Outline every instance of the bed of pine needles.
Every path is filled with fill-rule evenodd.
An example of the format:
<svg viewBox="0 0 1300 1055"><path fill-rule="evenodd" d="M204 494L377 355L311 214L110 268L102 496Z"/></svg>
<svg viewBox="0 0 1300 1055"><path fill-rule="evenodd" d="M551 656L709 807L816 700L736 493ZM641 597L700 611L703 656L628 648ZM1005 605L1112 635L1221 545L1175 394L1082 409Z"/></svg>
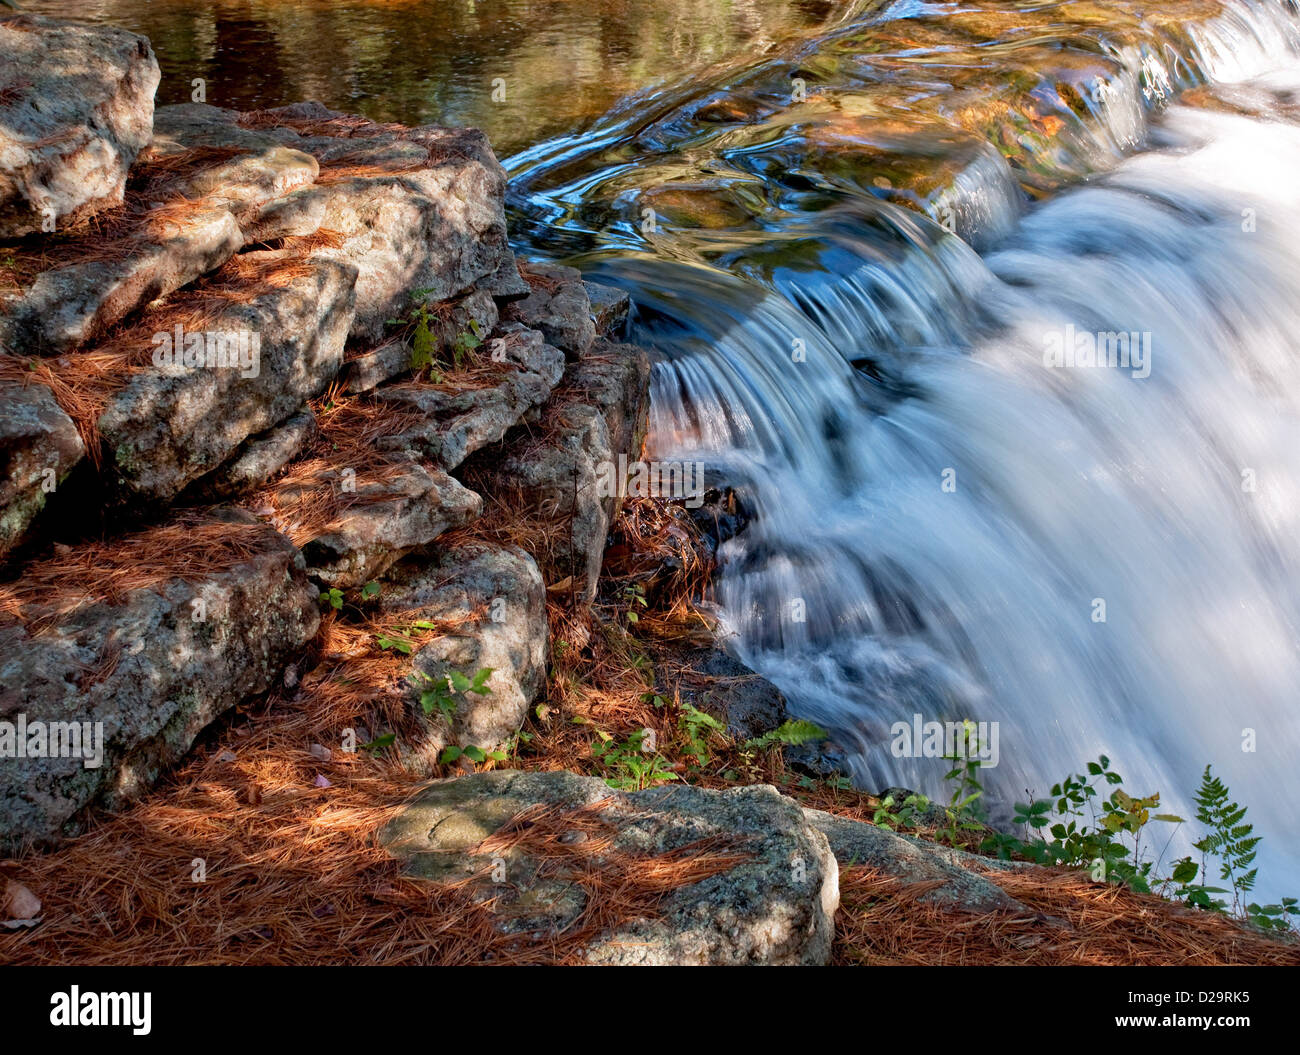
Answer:
<svg viewBox="0 0 1300 1055"><path fill-rule="evenodd" d="M0 865L0 879L20 883L42 899L42 922L34 928L0 932L0 962L107 964L544 964L581 962L586 942L624 922L653 915L666 893L731 866L735 849L702 844L663 858L613 858L596 867L593 854L609 842L599 811L544 811L518 819L491 838L504 845L526 840L529 853L579 876L587 901L580 919L562 934L504 934L473 879L447 885L409 879L376 842L376 832L423 783L390 746L348 753L338 749L347 728L361 739L387 729L400 740L424 721L405 687L410 657L377 644L380 633L436 634L455 628L404 629L400 612L380 618L359 600L329 613L295 683L238 710L194 749L186 763L143 800L115 815L95 814L87 831L51 852L25 854ZM917 901L927 891L851 866L843 870L833 958L837 964L1147 964L1300 963L1300 947L1248 931L1232 921L1054 869L990 870L988 876L1033 913L959 914ZM707 761L693 755L681 731L679 700L655 698L653 668L672 663L680 598L667 589L634 629L625 618L618 577L611 577L595 606L574 608L564 592L553 594L547 608L553 637L552 676L507 761L485 765L605 774L590 748L594 728L618 737L651 727L668 766L693 782L715 787L768 781L813 807L860 819L870 818L875 799L831 784L801 782L786 771L779 750L745 753L722 735L710 739ZM628 545L622 575L663 546L676 553L680 544L641 499L628 499L616 530L617 545ZM106 588L125 585L129 555L142 581L167 570L115 542L45 576L97 572ZM496 538L513 529L516 545L543 546L550 535L542 524L532 536L502 516L488 526ZM577 826L590 831L585 843L559 839ZM449 777L468 762L431 771Z"/></svg>

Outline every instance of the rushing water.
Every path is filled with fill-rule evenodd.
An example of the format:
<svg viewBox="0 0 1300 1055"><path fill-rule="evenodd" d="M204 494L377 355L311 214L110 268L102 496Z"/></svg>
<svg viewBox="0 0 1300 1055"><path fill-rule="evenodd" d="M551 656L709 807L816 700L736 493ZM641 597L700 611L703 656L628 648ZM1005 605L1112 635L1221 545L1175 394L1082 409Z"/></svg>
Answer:
<svg viewBox="0 0 1300 1055"><path fill-rule="evenodd" d="M894 757L890 724L914 716L999 722L999 766L987 772L995 812L1107 753L1132 792L1162 791L1164 807L1190 817L1189 795L1207 762L1228 781L1264 836L1259 894L1293 893L1300 856L1300 197L1300 14L1290 0L871 2L466 3L462 4L159 0L146 9L105 0L91 13L152 33L175 99L191 75L211 78L210 101L251 107L307 96L383 118L480 123L511 156L513 230L524 254L564 257L636 296L635 336L657 349L651 441L655 458L703 460L713 478L737 486L757 515L725 548L715 601L741 655L850 750L860 783L941 789L942 761ZM1127 368L1047 366L1052 341L1100 331L1131 333L1145 357ZM502 110L486 94L498 68L516 93ZM255 70L231 68L241 41ZM1165 859L1188 850L1180 835Z"/></svg>
<svg viewBox="0 0 1300 1055"><path fill-rule="evenodd" d="M782 687L796 711L836 730L866 787L900 784L939 792L944 761L894 757L890 725L913 718L997 721L1000 764L987 774L996 812L1105 752L1135 792L1163 791L1165 808L1190 817L1189 795L1207 762L1229 782L1265 836L1260 890L1273 895L1290 886L1297 860L1300 663L1300 348L1300 126L1300 20L1286 3L1200 5L1203 21L1116 29L1131 4L1093 4L1081 23L1028 19L1029 5L983 5L1024 21L952 28L959 6L900 3L765 61L627 102L594 128L535 147L510 161L520 211L533 238L563 244L597 276L631 289L644 310L639 333L663 353L654 378L654 456L700 460L746 493L757 520L726 548L717 601L743 658ZM1067 334L1121 331L1148 354L1124 368L1048 367L1044 352ZM793 77L816 87L792 100ZM1165 858L1190 849L1179 832Z"/></svg>

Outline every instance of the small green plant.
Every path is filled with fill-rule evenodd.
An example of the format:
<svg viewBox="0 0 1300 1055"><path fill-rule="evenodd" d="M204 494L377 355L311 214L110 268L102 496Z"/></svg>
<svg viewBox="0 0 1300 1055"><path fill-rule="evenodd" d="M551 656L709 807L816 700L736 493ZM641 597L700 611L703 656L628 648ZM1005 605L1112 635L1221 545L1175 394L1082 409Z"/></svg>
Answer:
<svg viewBox="0 0 1300 1055"><path fill-rule="evenodd" d="M659 783L680 779L670 768L668 761L656 752L648 752L643 749L645 730L634 732L621 743L605 732L597 730L597 738L591 745L592 756L602 768L607 785L619 790L641 790Z"/></svg>
<svg viewBox="0 0 1300 1055"><path fill-rule="evenodd" d="M319 594L320 602L337 611L342 610L344 603L344 594L339 588L331 588Z"/></svg>
<svg viewBox="0 0 1300 1055"><path fill-rule="evenodd" d="M434 317L426 299L436 291L431 288L421 288L410 291L412 306L406 318L387 319L387 325L403 327L409 338L412 350L410 368L418 374L428 372L430 380L436 384L442 381L442 374L435 368L437 344L431 325Z"/></svg>
<svg viewBox="0 0 1300 1055"><path fill-rule="evenodd" d="M459 746L455 745L449 745L443 749L439 757L439 763L445 765L465 757L476 763L481 764L489 760L498 761L506 761L508 757L507 752L499 750L486 751L474 745Z"/></svg>
<svg viewBox="0 0 1300 1055"><path fill-rule="evenodd" d="M775 745L798 746L809 742L825 740L829 735L825 730L810 721L802 720L787 720L781 726L762 735L745 741L742 746L742 750L750 752L763 750Z"/></svg>
<svg viewBox="0 0 1300 1055"><path fill-rule="evenodd" d="M459 370L465 358L469 356L483 343L486 333L481 323L476 319L471 319L467 329L458 334L452 346L455 368Z"/></svg>
<svg viewBox="0 0 1300 1055"><path fill-rule="evenodd" d="M418 620L408 624L394 627L389 631L376 633L375 637L377 646L383 651L395 651L405 655L411 655L415 646L414 636L421 632L425 632L435 629L434 623L424 620Z"/></svg>
<svg viewBox="0 0 1300 1055"><path fill-rule="evenodd" d="M415 671L410 678L411 683L420 691L419 703L425 715L439 714L449 723L454 719L460 701L464 699L464 694L470 692L480 695L488 695L492 690L485 684L494 672L493 668L480 668L472 679L455 670L448 671L443 678L434 678L422 671Z"/></svg>
<svg viewBox="0 0 1300 1055"><path fill-rule="evenodd" d="M1252 868L1260 838L1253 835L1253 825L1245 821L1247 809L1229 800L1230 791L1222 780L1212 775L1211 766L1207 765L1195 798L1197 806L1197 820L1208 827L1207 835L1192 845L1202 854L1202 874L1205 874L1204 857L1208 855L1218 858L1220 865L1219 879L1230 885L1223 893L1232 893L1232 911L1240 913L1244 897L1255 885L1258 869Z"/></svg>
<svg viewBox="0 0 1300 1055"><path fill-rule="evenodd" d="M394 733L388 733L377 737L374 739L358 746L357 750L368 752L372 758L377 757L383 749L392 745L396 738Z"/></svg>
<svg viewBox="0 0 1300 1055"><path fill-rule="evenodd" d="M712 733L725 737L725 726L717 719L689 703L682 703L679 726L686 739L686 754L694 758L699 765L707 765L711 756L708 747L708 741Z"/></svg>
<svg viewBox="0 0 1300 1055"><path fill-rule="evenodd" d="M379 595L381 591L381 584L376 581L372 581L365 584L361 591L361 596L362 600L369 600Z"/></svg>
<svg viewBox="0 0 1300 1055"><path fill-rule="evenodd" d="M1016 853L1040 864L1087 868L1098 881L1117 880L1140 892L1151 892L1153 862L1144 858L1142 842L1147 824L1152 820L1181 825L1184 819L1173 814L1153 813L1161 801L1158 793L1141 797L1131 796L1122 789L1123 778L1111 769L1108 757L1102 756L1087 765L1088 776L1073 774L1051 788L1052 798L1015 806L1015 821L1036 833L1047 827L1050 841L1039 836L1025 842L1000 832L985 839L981 849L996 851L1002 858ZM1107 786L1115 789L1108 795L1102 793Z"/></svg>
<svg viewBox="0 0 1300 1055"><path fill-rule="evenodd" d="M979 774L981 763L977 724L969 720L963 720L959 742L954 740L951 754L944 755L945 760L955 763L943 779L952 786L948 805L943 808L947 824L940 830L951 845L956 845L964 832L984 831L986 826L982 822L980 809L983 789Z"/></svg>
<svg viewBox="0 0 1300 1055"><path fill-rule="evenodd" d="M644 586L637 584L624 587L623 594L626 605L626 620L631 624L636 624L640 618L636 606L647 607L648 603L646 599Z"/></svg>
<svg viewBox="0 0 1300 1055"><path fill-rule="evenodd" d="M892 830L916 828L920 826L924 812L928 809L930 802L926 796L916 793L910 793L899 802L893 794L888 794L879 801L872 817L872 824Z"/></svg>

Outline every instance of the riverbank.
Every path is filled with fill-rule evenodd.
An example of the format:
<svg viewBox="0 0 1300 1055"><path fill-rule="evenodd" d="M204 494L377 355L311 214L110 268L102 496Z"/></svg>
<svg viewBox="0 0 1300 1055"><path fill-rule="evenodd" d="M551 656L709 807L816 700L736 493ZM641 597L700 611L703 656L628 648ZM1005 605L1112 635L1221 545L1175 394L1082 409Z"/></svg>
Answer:
<svg viewBox="0 0 1300 1055"><path fill-rule="evenodd" d="M0 775L6 901L0 959L44 963L1086 963L1298 963L1298 949L1216 916L1062 871L996 861L879 823L889 803L849 786L823 733L791 722L780 693L720 650L704 599L720 539L745 528L744 506L727 490L681 499L639 492L650 388L648 353L625 342L628 298L562 267L516 261L505 230L505 177L485 136L472 130L378 124L309 103L246 113L196 103L153 109L157 67L143 38L14 15L0 21L7 76L0 100L25 137L0 201L0 551L0 718L14 729Z"/></svg>

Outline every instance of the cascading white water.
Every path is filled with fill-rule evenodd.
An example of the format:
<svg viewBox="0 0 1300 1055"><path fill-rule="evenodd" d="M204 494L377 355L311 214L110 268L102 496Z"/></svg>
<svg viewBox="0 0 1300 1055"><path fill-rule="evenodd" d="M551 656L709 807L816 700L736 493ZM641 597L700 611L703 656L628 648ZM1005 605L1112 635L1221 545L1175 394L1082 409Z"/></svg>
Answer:
<svg viewBox="0 0 1300 1055"><path fill-rule="evenodd" d="M1260 895L1291 893L1300 849L1300 230L1300 126L1255 117L1173 108L1154 131L1154 149L1030 212L984 259L953 237L863 267L828 285L791 289L738 309L706 354L669 359L656 372L654 433L659 457L701 459L749 487L759 518L724 550L718 602L744 659L783 688L796 713L824 722L851 746L860 783L940 789L945 762L893 757L889 727L897 720L972 718L1000 723L1000 766L984 774L996 800L1024 799L1105 752L1134 794L1160 790L1165 808L1191 818L1190 794L1207 762L1229 783L1262 834ZM1046 366L1044 350L1065 330L1150 334L1149 370ZM1228 22L1236 63L1222 37L1202 42L1223 75L1248 73L1290 51L1293 26L1243 60L1241 23ZM883 362L902 398L868 401L843 361L866 353ZM1277 72L1247 90L1293 100L1300 78ZM1165 857L1188 852L1180 835Z"/></svg>
<svg viewBox="0 0 1300 1055"><path fill-rule="evenodd" d="M621 106L583 134L539 145L509 162L522 221L543 245L595 251L581 262L593 277L630 289L642 313L636 337L661 352L652 383L651 456L704 462L708 476L739 486L757 517L722 550L716 601L737 653L785 692L795 713L821 722L849 749L859 785L942 791L944 761L894 757L892 723L970 719L999 722L999 765L983 773L994 818L1106 753L1133 795L1161 791L1163 808L1191 818L1190 797L1207 762L1228 782L1263 836L1257 897L1293 893L1300 853L1300 315L1300 10L1292 0L1230 0L1210 23L1115 35L1041 7L1042 26L996 48L1011 67L1062 64L993 122L992 142L971 142L970 126L990 120L957 70L992 71L1000 61L952 36L914 37L896 23L919 18L931 34L961 6L904 0L870 5L819 40L801 40L728 80L740 117L717 126L683 117L722 93L705 78ZM1046 365L1054 336L1130 332L1150 357L1125 369ZM648 236L636 228L638 194L667 184L704 207L709 220ZM943 190L902 205L871 160L883 153L913 163L951 164ZM825 100L806 112L784 105L781 91L807 68L825 77ZM1217 84L1219 101L1168 108L1182 90ZM943 124L949 75L967 123ZM1163 849L1166 865L1199 834L1191 824ZM976 82L1000 106L997 75ZM1021 183L1051 196L1031 207Z"/></svg>

